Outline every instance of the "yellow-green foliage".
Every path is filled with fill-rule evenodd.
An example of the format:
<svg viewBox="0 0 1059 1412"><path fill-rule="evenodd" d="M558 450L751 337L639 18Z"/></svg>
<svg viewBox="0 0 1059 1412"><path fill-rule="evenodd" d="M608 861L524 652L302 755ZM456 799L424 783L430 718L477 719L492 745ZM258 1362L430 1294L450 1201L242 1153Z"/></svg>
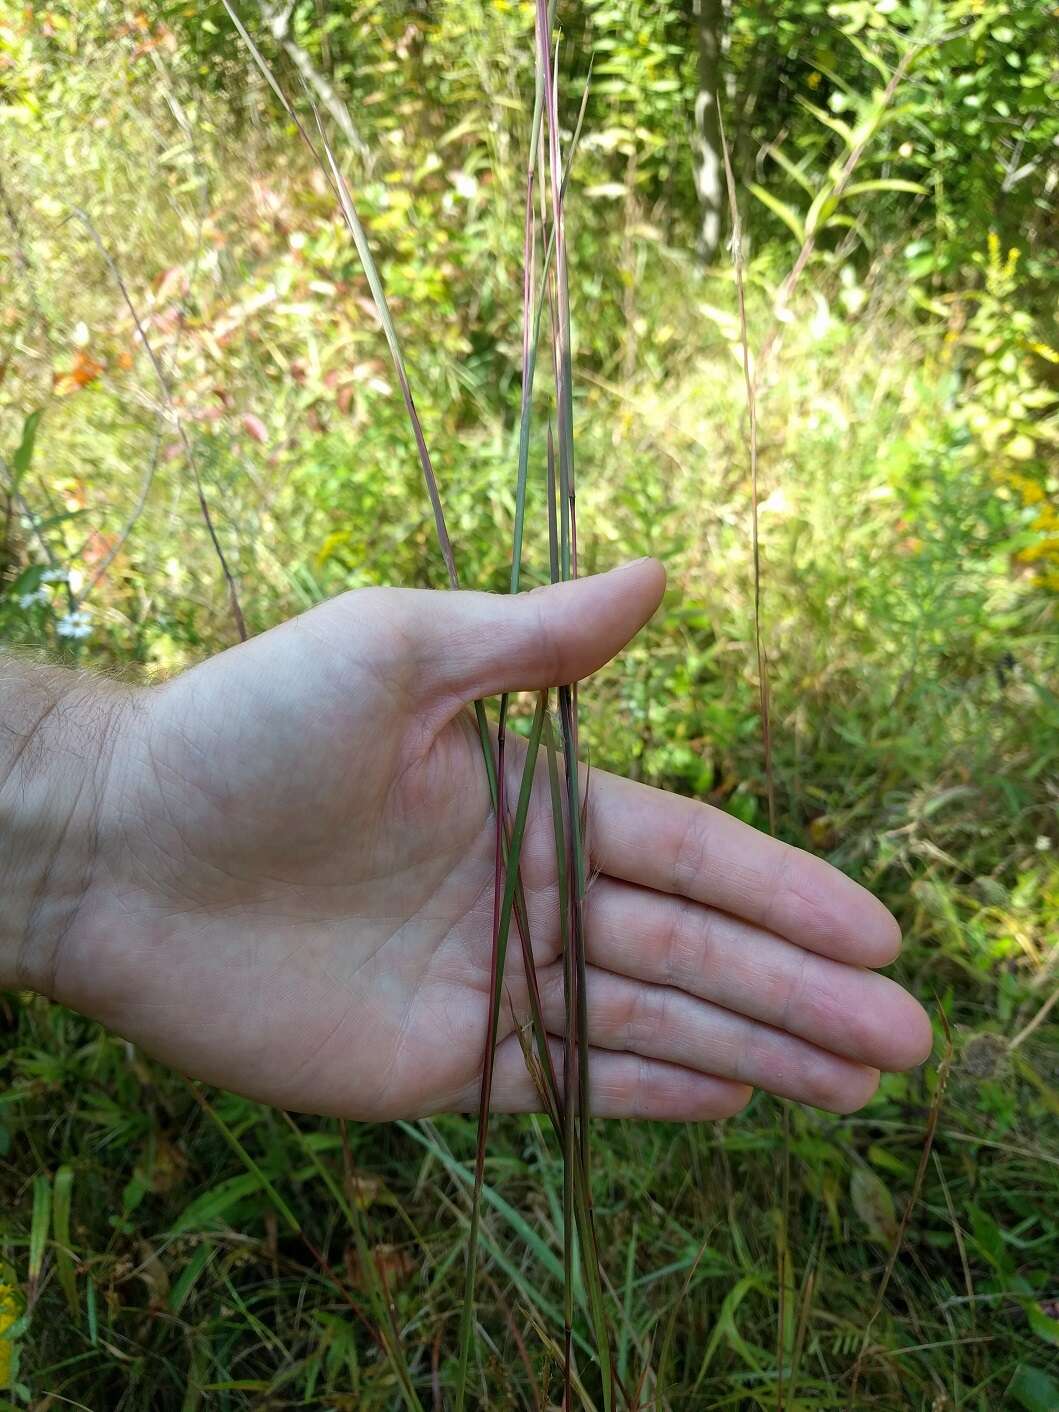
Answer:
<svg viewBox="0 0 1059 1412"><path fill-rule="evenodd" d="M1033 566L1042 583L1059 591L1059 398L1052 369L1059 365L1059 351L1046 341L1038 320L1019 304L1018 270L1021 251L1014 246L1003 256L997 234L989 232L982 287L957 303L957 317L967 321L953 339L972 352L971 387L966 403L967 422L986 458L1002 495L1012 497L1026 509L1026 543L1016 551L1018 562Z"/></svg>

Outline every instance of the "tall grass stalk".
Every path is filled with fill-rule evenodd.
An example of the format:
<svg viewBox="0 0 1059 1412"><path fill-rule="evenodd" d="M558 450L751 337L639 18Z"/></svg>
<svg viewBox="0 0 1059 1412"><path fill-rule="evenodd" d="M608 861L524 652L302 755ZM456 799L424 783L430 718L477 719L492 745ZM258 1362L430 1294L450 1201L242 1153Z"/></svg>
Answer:
<svg viewBox="0 0 1059 1412"><path fill-rule="evenodd" d="M738 304L742 364L746 396L752 507L751 522L754 608L754 630L770 831L775 834L776 819L767 659L763 623L762 581L758 505L759 434L759 405L764 373L776 346L783 323L783 315L814 252L828 211L833 212L851 189L852 179L888 115L898 92L917 57L932 41L923 38L910 45L889 75L885 87L872 104L871 115L848 136L846 157L816 194L805 221L802 245L774 297L771 318L756 352L751 351L746 308L742 224L731 157L721 108L718 112L722 155L731 225L731 246ZM885 73L885 65L876 57L875 66Z"/></svg>
<svg viewBox="0 0 1059 1412"><path fill-rule="evenodd" d="M526 498L528 480L534 382L544 299L536 294L536 263L537 233L534 209L534 180L541 133L544 95L543 80L538 72L536 84L526 169L523 251L522 372L510 588L512 595L520 591ZM519 931L540 1075L544 1083L544 1102L558 1135L561 1121L558 1087L544 1020L523 890L519 878L516 890L516 924ZM508 851L505 813L498 795L494 803L498 817L496 890L499 894L500 849L504 850L503 866L512 866ZM504 693L500 700L497 747L497 774L502 777L505 768L506 732L509 695ZM543 273L546 278L551 255L550 242L543 258ZM483 1092L483 1106L488 1095Z"/></svg>
<svg viewBox="0 0 1059 1412"><path fill-rule="evenodd" d="M751 352L746 306L744 257L742 220L722 110L718 106L718 119L731 227L731 247L738 306L741 362L744 379L748 429L748 453L751 483L751 548L753 583L753 625L769 824L771 834L776 832L776 808L772 756L769 686L762 620L762 584L759 521L759 451L758 382Z"/></svg>
<svg viewBox="0 0 1059 1412"><path fill-rule="evenodd" d="M321 169L335 197L360 258L402 392L434 518L436 534L451 590L459 589L460 582L441 499L439 486L413 397L403 354L385 293L385 287L347 183L323 128L311 94L305 94L318 128L319 148L296 112L269 65L228 0L222 2L247 50ZM493 753L492 739L482 702L476 702L474 706L493 807L503 819L503 811L499 809L499 769ZM521 885L516 896L516 915L522 935L528 937L528 917ZM522 514L516 515L516 533L520 543L513 557L512 575L517 587L517 567L521 561L521 534ZM539 103L533 129L540 131ZM532 370L528 381L532 390ZM535 327L539 330L539 311Z"/></svg>
<svg viewBox="0 0 1059 1412"><path fill-rule="evenodd" d="M576 1132L572 1117L574 1107L573 1066L571 1047L572 1026L574 1022L571 1002L575 995L576 982L569 928L569 876L566 838L563 826L564 809L554 730L550 717L547 723L547 760L555 847L561 952L563 960L565 1036L564 1053L563 1207L564 1277L564 1378L566 1407L571 1405L574 1260L574 1231ZM554 514L549 522L554 526Z"/></svg>
<svg viewBox="0 0 1059 1412"><path fill-rule="evenodd" d="M564 949L564 1006L566 1030L564 1056L564 1165L564 1223L568 1232L577 1221L607 1412L614 1405L615 1381L606 1320L592 1206L589 1132L590 1096L585 939L585 906L587 875L578 765L576 688L564 684L557 689L565 771L565 819L566 827L565 856L566 895L559 902L568 917ZM537 0L535 16L536 68L544 87L554 253L551 311L552 352L558 437L558 515L549 510L549 526L558 521L558 568L563 581L577 575L576 492L573 428L571 323L565 215L565 186L558 116L557 49L553 49L547 0ZM568 1330L565 1339L565 1380L569 1407L572 1376L570 1357L571 1343ZM572 1246L568 1234L564 1239L567 1284L572 1278ZM557 801L553 798L553 816L562 817ZM555 481L554 470L549 469L549 495ZM550 545L550 559L554 569L556 553ZM582 104L575 141L585 112Z"/></svg>
<svg viewBox="0 0 1059 1412"><path fill-rule="evenodd" d="M475 1168L475 1179L466 1269L464 1302L461 1315L460 1354L456 1399L457 1408L464 1405L470 1348L473 1338L475 1262L485 1164L488 1111L485 1096L490 1093L501 1003L505 962L518 874L510 862L506 870L497 867L497 882L503 877L503 890L496 916L492 962L492 977L488 1028L481 1086L484 1116L480 1119ZM536 762L546 713L546 695L541 693L533 720L511 836L509 857L517 860L523 841L535 776ZM501 826L498 818L498 835Z"/></svg>
<svg viewBox="0 0 1059 1412"><path fill-rule="evenodd" d="M527 746L514 818L509 828L506 805L508 695L501 698L495 750L483 703L475 702L475 713L495 818L494 900L490 1000L483 1059L478 1135L460 1330L455 1407L465 1406L474 1328L474 1293L494 1059L511 920L520 934L537 1056L533 1072L564 1153L564 1377L569 1408L576 1379L572 1367L573 1332L574 1234L578 1236L606 1412L614 1407L615 1385L591 1201L588 1129L590 1108L584 910L587 884L583 810L578 769L576 688L564 684L557 693L563 761L561 788L547 692L540 693ZM545 298L550 306L559 470L556 478L553 430L549 420L547 474L551 579L569 580L577 575L570 301L564 206L566 180L560 143L556 73L557 55L551 40L553 14L546 0L538 0L535 16L536 88L527 164L523 284L523 364L510 589L520 590L535 367ZM542 736L547 739L559 875L566 1020L564 1091L560 1095L542 1012L519 862ZM461 586L438 486L379 271L347 183L308 93L318 132L319 147L291 105L268 64L228 0L222 1L244 45L323 171L357 249L398 378L416 446L451 590ZM534 302L537 239L534 194L538 185L544 250L540 290ZM575 148L585 114L586 88L571 149ZM547 127L547 162L540 134Z"/></svg>
<svg viewBox="0 0 1059 1412"><path fill-rule="evenodd" d="M851 187L852 178L885 119L910 68L928 41L911 44L887 78L886 86L874 102L872 116L847 137L846 158L816 194L805 221L802 244L773 301L770 322L755 354L751 349L746 302L742 219L722 109L718 109L719 131L731 227L730 241L737 298L741 357L747 413L747 446L751 485L751 547L753 586L753 625L770 833L777 832L767 651L763 623L762 568L759 527L759 399L764 371L776 346L784 313L815 249L825 210L834 211ZM782 1175L777 1248L778 1304L776 1348L777 1384L776 1412L784 1412L787 1365L792 1385L800 1350L799 1334L792 1325L793 1277L788 1237L790 1197L790 1128L788 1107L783 1106ZM854 1401L872 1324L877 1316L926 1168L948 1070L948 1056L939 1071L939 1081L915 1182L852 1373L850 1399ZM876 58L874 65L886 74L885 64Z"/></svg>

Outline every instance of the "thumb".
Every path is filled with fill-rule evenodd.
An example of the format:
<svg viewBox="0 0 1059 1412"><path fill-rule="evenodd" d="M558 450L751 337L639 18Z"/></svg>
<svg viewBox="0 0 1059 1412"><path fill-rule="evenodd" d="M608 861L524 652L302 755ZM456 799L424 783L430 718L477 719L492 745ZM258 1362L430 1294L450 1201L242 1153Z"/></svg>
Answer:
<svg viewBox="0 0 1059 1412"><path fill-rule="evenodd" d="M645 558L600 575L542 587L514 596L465 591L429 594L431 611L423 611L422 593L410 592L405 630L413 645L424 696L455 695L466 701L510 691L570 684L591 674L617 654L650 618L660 602L665 585L665 570L657 560Z"/></svg>

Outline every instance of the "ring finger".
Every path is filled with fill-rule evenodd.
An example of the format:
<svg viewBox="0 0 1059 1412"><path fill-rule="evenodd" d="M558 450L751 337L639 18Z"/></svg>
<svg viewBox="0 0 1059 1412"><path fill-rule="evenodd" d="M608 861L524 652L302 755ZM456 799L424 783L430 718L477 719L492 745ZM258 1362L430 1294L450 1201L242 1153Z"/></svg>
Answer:
<svg viewBox="0 0 1059 1412"><path fill-rule="evenodd" d="M807 1041L671 987L640 982L593 966L587 972L588 1044L604 1049L634 1054L771 1091L778 1095L841 1114L857 1110L873 1096L879 1081L878 1069L832 1053ZM544 1020L551 1033L562 1034L566 1022L561 965L553 965L539 972Z"/></svg>

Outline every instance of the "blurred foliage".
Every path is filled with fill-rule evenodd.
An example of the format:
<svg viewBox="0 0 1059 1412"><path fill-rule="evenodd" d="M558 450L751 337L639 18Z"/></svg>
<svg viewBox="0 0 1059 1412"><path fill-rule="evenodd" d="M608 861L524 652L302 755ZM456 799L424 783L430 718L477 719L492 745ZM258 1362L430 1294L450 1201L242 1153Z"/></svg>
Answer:
<svg viewBox="0 0 1059 1412"><path fill-rule="evenodd" d="M807 234L814 242L800 286L778 309L778 338L760 390L763 578L781 832L861 877L895 907L909 941L899 974L935 1009L955 1048L944 1095L937 1065L886 1082L864 1115L841 1119L758 1101L737 1121L710 1129L608 1125L596 1178L622 1369L662 1406L843 1408L889 1246L910 1195L932 1104L941 1103L936 1145L860 1374L865 1407L1058 1407L1059 1010L1041 1013L1059 978L1059 708L1055 649L1059 578L1059 350L1055 213L1059 168L1059 43L1053 7L1028 0L747 1L731 7L725 39L726 109L745 225L751 342L759 346ZM254 630L355 584L443 582L413 448L362 275L325 187L244 59L220 4L18 6L0 2L0 637L143 680L180 670L233 640L225 597L173 415L179 414ZM310 1154L343 1180L385 1273L424 1401L445 1373L459 1291L471 1123L356 1129L347 1162L334 1124L300 1119L297 1136L274 1114L221 1094L214 1110L254 1159L248 1170L183 1083L85 1021L34 999L7 998L0 1115L0 1376L20 1408L64 1397L95 1408L392 1407L397 1385L370 1337L303 1246L277 1226L276 1190L356 1290L365 1273ZM649 552L667 561L671 588L652 626L582 694L591 759L763 823L765 787L753 662L746 423L732 269L701 267L689 134L695 97L694 16L687 0L563 0L564 120L572 128L594 54L587 119L571 177L580 528L586 570ZM511 0L298 4L243 8L292 93L300 91L291 44L341 99L367 154L344 143L349 174L385 272L466 582L502 590L511 527L520 366L521 225L531 71L531 6ZM561 1174L533 1119L498 1125L489 1213L482 1373L491 1407L542 1405L560 1386L553 1356ZM543 575L540 526L527 539L527 580ZM163 391L118 279L172 390ZM853 180L835 197L845 162L864 143Z"/></svg>

